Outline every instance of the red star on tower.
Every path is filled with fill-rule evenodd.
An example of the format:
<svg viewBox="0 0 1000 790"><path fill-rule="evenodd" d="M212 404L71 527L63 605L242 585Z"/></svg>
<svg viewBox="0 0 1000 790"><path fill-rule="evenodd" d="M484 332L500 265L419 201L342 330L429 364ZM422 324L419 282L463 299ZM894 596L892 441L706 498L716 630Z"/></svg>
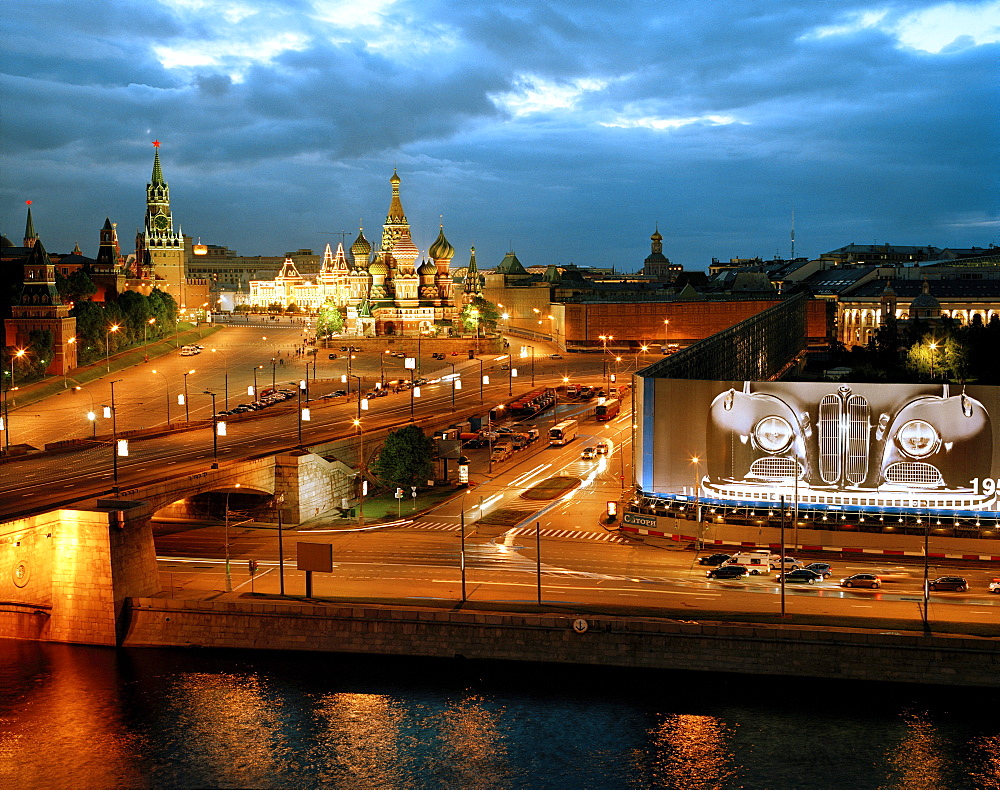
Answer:
<svg viewBox="0 0 1000 790"><path fill-rule="evenodd" d="M153 142L152 140L152 145L156 148L160 147L161 143L159 140L154 140Z"/></svg>

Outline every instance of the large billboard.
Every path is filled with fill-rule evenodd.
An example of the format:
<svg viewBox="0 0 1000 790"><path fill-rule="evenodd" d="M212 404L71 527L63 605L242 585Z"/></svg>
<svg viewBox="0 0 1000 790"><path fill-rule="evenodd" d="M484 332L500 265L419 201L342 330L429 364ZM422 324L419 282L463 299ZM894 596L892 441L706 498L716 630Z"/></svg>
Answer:
<svg viewBox="0 0 1000 790"><path fill-rule="evenodd" d="M706 501L739 505L798 501L800 506L849 510L996 511L1000 463L1000 388L955 385L749 382L727 382L643 378L642 396L637 402L637 483L644 493L671 496L697 495Z"/></svg>

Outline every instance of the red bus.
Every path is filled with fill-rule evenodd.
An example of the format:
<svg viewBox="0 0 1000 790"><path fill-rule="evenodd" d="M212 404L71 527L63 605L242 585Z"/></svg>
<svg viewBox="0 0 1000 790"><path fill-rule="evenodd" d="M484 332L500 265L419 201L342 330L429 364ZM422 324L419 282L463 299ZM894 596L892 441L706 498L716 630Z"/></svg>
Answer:
<svg viewBox="0 0 1000 790"><path fill-rule="evenodd" d="M619 414L620 410L620 400L611 398L596 407L596 420L603 421L611 420Z"/></svg>

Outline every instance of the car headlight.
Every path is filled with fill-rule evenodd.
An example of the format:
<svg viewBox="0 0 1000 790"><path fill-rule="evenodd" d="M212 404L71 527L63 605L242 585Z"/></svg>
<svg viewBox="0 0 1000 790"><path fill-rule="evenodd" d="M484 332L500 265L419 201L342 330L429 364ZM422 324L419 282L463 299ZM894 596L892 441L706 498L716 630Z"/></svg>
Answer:
<svg viewBox="0 0 1000 790"><path fill-rule="evenodd" d="M941 440L937 430L929 423L923 420L911 420L902 426L896 436L896 442L903 453L915 458L923 458L935 452L939 447Z"/></svg>
<svg viewBox="0 0 1000 790"><path fill-rule="evenodd" d="M753 429L753 434L758 446L769 452L776 453L785 450L791 443L793 436L792 428L788 421L778 416L769 416L759 421Z"/></svg>

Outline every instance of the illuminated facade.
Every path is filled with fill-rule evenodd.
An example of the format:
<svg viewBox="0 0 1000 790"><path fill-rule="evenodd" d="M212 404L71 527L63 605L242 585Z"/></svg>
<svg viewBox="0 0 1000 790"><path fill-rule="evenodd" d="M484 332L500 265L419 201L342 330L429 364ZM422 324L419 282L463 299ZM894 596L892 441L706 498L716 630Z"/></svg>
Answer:
<svg viewBox="0 0 1000 790"><path fill-rule="evenodd" d="M266 309L277 304L283 308L294 305L305 312L316 312L326 303L344 309L346 333L358 335L396 335L449 334L461 307L456 301L450 266L455 251L444 235L442 224L437 238L428 251L428 257L419 262L420 252L412 240L409 224L402 207L399 190L400 180L395 170L390 180L392 192L379 250L374 251L361 228L348 254L341 242L335 252L327 245L319 273L311 280L300 274L291 259L287 258L274 280L251 280L249 293L237 302L254 309Z"/></svg>

